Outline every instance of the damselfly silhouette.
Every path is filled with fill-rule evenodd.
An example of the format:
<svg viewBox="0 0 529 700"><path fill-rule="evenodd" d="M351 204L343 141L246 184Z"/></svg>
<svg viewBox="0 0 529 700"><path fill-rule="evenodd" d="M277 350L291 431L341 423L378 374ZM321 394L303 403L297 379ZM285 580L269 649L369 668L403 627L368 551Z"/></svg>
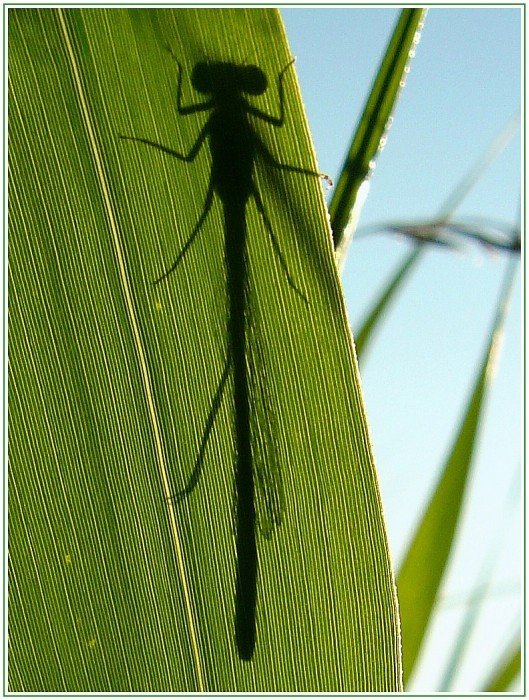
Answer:
<svg viewBox="0 0 529 700"><path fill-rule="evenodd" d="M186 106L182 105L182 67L171 52L178 66L177 111L182 116L211 111L210 116L187 155L145 138L125 136L120 137L150 146L182 161L192 162L198 154L204 142L208 138L212 159L211 173L203 210L189 238L169 268L156 280L156 284L164 280L177 268L202 227L210 210L215 192L223 204L228 307L227 330L228 347L226 365L209 414L196 464L188 483L180 495L189 495L198 482L206 445L229 375L233 371L236 458L235 475L235 503L237 561L235 607L235 637L239 658L250 661L254 653L256 628L255 618L257 579L256 513L254 489L259 487L259 474L255 480L253 464L251 427L252 393L250 389L252 365L249 359L251 338L250 327L250 305L247 245L246 204L252 196L263 220L277 258L292 289L307 302L304 296L292 279L253 177L254 160L259 156L273 168L318 177L327 177L309 169L280 163L270 152L251 126L250 116L277 128L284 124L284 77L293 60L278 75L279 116L272 116L251 105L245 96L263 95L267 87L266 77L262 70L252 65L241 66L225 62L203 62L196 64L192 72L191 82L196 91L209 97L204 101Z"/></svg>

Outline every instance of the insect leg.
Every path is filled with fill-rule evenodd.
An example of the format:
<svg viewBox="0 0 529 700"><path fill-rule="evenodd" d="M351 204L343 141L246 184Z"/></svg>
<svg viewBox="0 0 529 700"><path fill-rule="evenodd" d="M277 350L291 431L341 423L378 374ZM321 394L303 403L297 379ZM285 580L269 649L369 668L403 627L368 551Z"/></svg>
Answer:
<svg viewBox="0 0 529 700"><path fill-rule="evenodd" d="M206 447L213 427L216 416L220 407L224 390L232 364L231 360L231 356L228 356L219 385L215 394L209 414L206 423L194 469L185 488L180 491L170 499L181 500L192 492L199 481L203 465Z"/></svg>
<svg viewBox="0 0 529 700"><path fill-rule="evenodd" d="M284 87L283 83L284 75L289 68L294 64L296 58L293 58L282 70L279 74L278 79L278 88L280 108L280 116L276 117L268 114L256 108L249 105L247 111L249 113L265 122L277 127L281 127L284 123Z"/></svg>
<svg viewBox="0 0 529 700"><path fill-rule="evenodd" d="M180 115L187 115L210 109L213 107L213 100L211 100L193 105L184 106L181 104L182 70L181 63L168 44L164 43L163 48L170 54L172 58L177 64L179 73L178 74L177 101L177 110Z"/></svg>
<svg viewBox="0 0 529 700"><path fill-rule="evenodd" d="M139 137L133 137L119 134L120 139L138 142L151 146L161 151L182 161L189 162L193 161L197 155L207 135L209 126L207 122L200 132L195 143L188 154L182 154L168 147L153 141Z"/></svg>
<svg viewBox="0 0 529 700"><path fill-rule="evenodd" d="M288 283L292 288L303 300L308 305L308 300L305 294L298 288L289 271L285 260L281 252L278 241L273 231L271 223L265 211L263 203L258 189L254 185L253 190L253 195L258 209L262 217L270 237L274 250L285 273Z"/></svg>
<svg viewBox="0 0 529 700"><path fill-rule="evenodd" d="M154 281L155 285L167 278L177 267L185 255L198 234L211 208L214 190L212 182L210 181L203 210L196 225L195 226L191 235L178 255L176 259L169 269L162 275Z"/></svg>
<svg viewBox="0 0 529 700"><path fill-rule="evenodd" d="M263 158L263 160L276 169L308 175L322 178L332 185L332 180L328 175L297 166L280 163L270 152L267 147L255 133L253 137L254 144L257 149Z"/></svg>

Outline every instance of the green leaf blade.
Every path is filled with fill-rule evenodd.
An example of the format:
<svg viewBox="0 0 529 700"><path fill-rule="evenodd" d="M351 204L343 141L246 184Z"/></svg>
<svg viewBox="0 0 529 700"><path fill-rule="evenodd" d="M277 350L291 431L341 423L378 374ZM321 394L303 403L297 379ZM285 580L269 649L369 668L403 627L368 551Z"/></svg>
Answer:
<svg viewBox="0 0 529 700"><path fill-rule="evenodd" d="M398 690L400 686L398 619L387 543L353 351L332 252L321 188L315 179L262 166L254 176L290 274L306 291L308 305L291 290L257 206L251 201L246 210L253 311L262 342L262 378L270 389L285 496L283 522L269 542L260 537L256 652L250 664L237 658L234 642L235 549L233 531L233 398L227 390L214 423L198 487L182 503L167 498L182 489L193 470L207 417L226 362L226 288L222 207L217 197L203 230L167 284L151 284L171 265L201 215L211 171L211 156L206 145L190 165L118 137L122 134L150 139L188 153L208 115L178 116L174 105L179 71L163 45L166 41L183 65L183 102L198 101L189 76L197 61L212 59L240 63L254 55L268 77L268 91L251 103L268 114L278 114L277 74L291 60L277 12L256 10L85 10L10 11L10 74L14 109L11 127L10 347L10 652L12 690L82 692ZM285 84L287 118L281 130L255 120L255 129L278 161L314 169L314 160L293 73Z"/></svg>
<svg viewBox="0 0 529 700"><path fill-rule="evenodd" d="M416 245L412 251L408 254L391 277L377 300L363 321L358 331L355 335L355 342L356 350L359 361L361 361L374 337L375 333L380 322L384 317L390 305L395 298L419 259L421 253L424 249L420 245Z"/></svg>
<svg viewBox="0 0 529 700"><path fill-rule="evenodd" d="M490 679L486 682L482 692L487 693L504 693L508 691L513 681L520 675L522 667L521 650L521 646L518 639L506 653L505 657L501 659L491 675Z"/></svg>
<svg viewBox="0 0 529 700"><path fill-rule="evenodd" d="M472 393L458 431L443 468L438 482L412 539L398 573L397 582L402 630L403 646L404 679L405 685L411 676L429 623L439 589L455 539L463 501L466 489L485 401L492 378L492 370L497 359L499 343L503 328L516 267L516 260L512 260L508 267L488 343Z"/></svg>
<svg viewBox="0 0 529 700"><path fill-rule="evenodd" d="M348 154L337 183L329 206L334 245L340 260L343 259L349 236L345 233L351 221L356 222L360 213L359 208L363 203L359 197L360 188L367 180L373 168L372 164L380 148L382 139L388 128L388 123L402 88L405 72L414 53L414 47L418 41L427 10L420 8L402 9L399 19L387 48L359 122Z"/></svg>
<svg viewBox="0 0 529 700"><path fill-rule="evenodd" d="M92 690L132 689L145 682L139 668L125 662L130 653L139 656L143 648L152 659L160 656L160 638L155 625L143 626L136 602L139 596L164 601L175 618L182 619L180 589L167 587L160 576L154 579L145 548L138 557L138 541L153 546L163 572L168 550L155 534L165 515L155 475L144 467L151 464L152 439L146 411L128 409L132 399L137 407L144 407L143 389L137 371L130 371L134 349L110 237L100 236L109 227L87 139L79 138L84 132L83 119L76 102L71 70L57 12L43 11L10 15L12 97L13 105L10 154L11 180L10 295L14 322L10 324L12 388L10 394L10 497L10 523L21 522L21 529L12 528L12 571L18 571L18 581L42 581L34 592L32 640L17 637L17 621L26 616L27 590L21 587L19 599L10 589L10 624L13 646L22 656L26 686L33 689ZM157 667L148 681L155 687L167 684L167 663ZM37 47L30 60L27 47ZM131 464L138 466L132 479ZM173 647L175 659L182 655ZM129 578L131 568L138 574Z"/></svg>

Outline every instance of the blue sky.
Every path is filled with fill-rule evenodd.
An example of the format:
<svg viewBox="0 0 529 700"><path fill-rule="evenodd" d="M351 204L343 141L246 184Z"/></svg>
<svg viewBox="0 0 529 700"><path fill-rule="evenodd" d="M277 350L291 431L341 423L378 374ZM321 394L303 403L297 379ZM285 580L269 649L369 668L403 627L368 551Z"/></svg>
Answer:
<svg viewBox="0 0 529 700"><path fill-rule="evenodd" d="M397 565L420 512L433 488L471 389L486 342L508 257L473 248L462 254L438 250L429 252L413 275L385 321L362 368L362 382L370 422L392 550ZM359 226L387 220L411 220L433 217L467 171L520 107L521 15L520 8L433 8L429 10L422 36L384 151L380 155ZM492 593L482 612L470 652L463 659L454 690L465 692L476 691L512 634L520 614L521 537L519 495L516 485L522 462L521 431L521 287L519 274L496 378L490 395L472 476L472 494L465 504L463 526L442 595L444 602L432 628L412 691L435 691L458 624L465 611L465 599L474 592L483 562L490 556L501 529L501 552L497 554ZM290 7L282 12L300 83L320 169L336 178L374 76L399 13L399 8L352 8L327 9ZM343 272L343 284L353 330L409 248L406 243L384 234L352 243ZM515 224L520 200L520 137L518 133L456 211L459 216L478 216Z"/></svg>

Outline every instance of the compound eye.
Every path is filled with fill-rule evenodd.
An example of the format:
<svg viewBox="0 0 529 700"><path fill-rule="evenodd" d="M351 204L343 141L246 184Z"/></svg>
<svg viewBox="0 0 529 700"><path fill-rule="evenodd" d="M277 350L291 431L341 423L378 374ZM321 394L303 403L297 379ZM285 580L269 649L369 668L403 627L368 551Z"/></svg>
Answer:
<svg viewBox="0 0 529 700"><path fill-rule="evenodd" d="M255 66L246 66L240 68L239 83L240 90L252 95L259 95L265 93L267 86L267 80L263 71Z"/></svg>
<svg viewBox="0 0 529 700"><path fill-rule="evenodd" d="M211 94L214 90L215 79L213 65L203 62L196 64L192 72L191 81L194 88L199 92L207 94Z"/></svg>

